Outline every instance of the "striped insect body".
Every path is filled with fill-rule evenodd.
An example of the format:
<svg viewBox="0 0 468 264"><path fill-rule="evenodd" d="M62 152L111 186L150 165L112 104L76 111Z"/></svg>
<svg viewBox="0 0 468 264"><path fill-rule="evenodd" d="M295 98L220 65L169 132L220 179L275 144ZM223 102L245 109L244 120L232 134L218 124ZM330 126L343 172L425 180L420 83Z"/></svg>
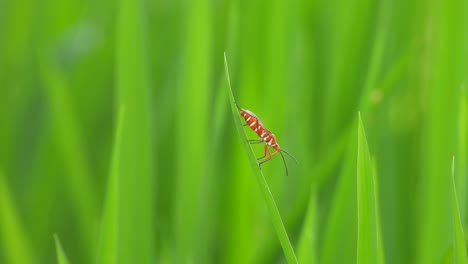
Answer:
<svg viewBox="0 0 468 264"><path fill-rule="evenodd" d="M240 115L244 118L246 122L245 126L249 126L258 136L261 140L248 140L252 144L261 143L265 143L264 150L264 156L258 159L259 166L260 165L271 159L274 155L280 154L283 160L285 167L287 176L288 170L283 154L283 152L290 156L297 164L297 160L290 154L284 150L282 150L278 143L275 135L265 127L261 120L252 112L249 110L243 109L236 105L239 110ZM272 154L269 149L269 145L275 150Z"/></svg>

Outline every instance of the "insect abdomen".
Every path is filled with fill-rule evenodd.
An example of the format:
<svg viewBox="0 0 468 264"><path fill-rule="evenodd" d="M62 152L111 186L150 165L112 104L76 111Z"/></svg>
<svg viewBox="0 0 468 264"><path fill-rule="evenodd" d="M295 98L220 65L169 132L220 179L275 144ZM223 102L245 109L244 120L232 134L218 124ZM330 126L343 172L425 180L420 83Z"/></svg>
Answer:
<svg viewBox="0 0 468 264"><path fill-rule="evenodd" d="M260 120L251 112L247 110L243 110L239 112L243 117L250 128L265 142L275 148L278 146L276 142L276 138L269 130L265 128Z"/></svg>
<svg viewBox="0 0 468 264"><path fill-rule="evenodd" d="M256 134L260 136L261 133L264 129L257 117L253 115L254 114L249 112L251 111L244 110L240 112L242 113L241 114L244 118L247 124Z"/></svg>

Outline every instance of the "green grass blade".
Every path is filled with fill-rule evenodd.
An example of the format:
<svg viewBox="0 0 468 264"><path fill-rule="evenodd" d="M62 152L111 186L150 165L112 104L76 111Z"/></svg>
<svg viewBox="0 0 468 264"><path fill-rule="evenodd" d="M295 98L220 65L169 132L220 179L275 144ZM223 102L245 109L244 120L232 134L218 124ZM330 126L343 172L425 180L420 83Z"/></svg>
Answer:
<svg viewBox="0 0 468 264"><path fill-rule="evenodd" d="M356 144L350 144L347 149L344 160L337 183L332 195L330 209L326 218L325 230L321 247L321 252L320 263L344 263L350 260L356 260L357 230L357 199L353 199L356 197L356 175L355 177L356 151L357 147ZM340 254L336 254L336 248L340 248ZM352 138L355 139L354 133Z"/></svg>
<svg viewBox="0 0 468 264"><path fill-rule="evenodd" d="M378 249L378 253L379 263L384 263L385 258L384 254L383 239L381 225L381 218L380 207L376 206L377 227L377 235ZM377 204L378 202L378 197L380 197L379 193L379 189L377 169L375 159L373 159L372 168L375 189L376 199Z"/></svg>
<svg viewBox="0 0 468 264"><path fill-rule="evenodd" d="M346 152L346 148L350 135L356 133L354 122L342 130L341 134L335 138L328 148L330 154L320 157L311 173L312 177L308 177L304 185L304 188L299 192L297 201L302 201L293 204L293 208L287 216L286 219L293 219L293 221L288 221L288 223L295 223L299 221L296 220L300 215L301 217L307 205L307 196L309 189L305 186L309 186L312 180L319 190L321 188L333 177L330 176L335 175L331 171L335 169L341 158ZM385 45L384 36L379 30L375 38L370 58L366 81L364 86L363 93L359 102L360 108L366 111L372 107L371 100L369 100L371 92L375 89L376 85L381 69ZM306 129L300 130L309 135L311 132ZM310 96L307 96L306 102L310 103ZM305 148L311 148L306 143ZM305 115L309 115L309 112L305 111ZM305 119L300 119L301 123ZM308 138L307 136L303 138Z"/></svg>
<svg viewBox="0 0 468 264"><path fill-rule="evenodd" d="M310 264L317 263L317 227L316 229L317 221L317 197L315 187L311 187L310 196L308 208L303 227L301 232L301 236L297 247L298 259L299 263L306 263Z"/></svg>
<svg viewBox="0 0 468 264"><path fill-rule="evenodd" d="M450 246L446 251L442 259L441 263L444 264L453 264L454 262L453 257L454 259L453 252L453 246Z"/></svg>
<svg viewBox="0 0 468 264"><path fill-rule="evenodd" d="M376 186L374 178L373 166L361 117L359 114L358 133L357 169L357 194L358 216L358 234L357 257L357 263L383 263L382 260L379 256L382 249L379 249L380 245L379 238L380 228L378 224L378 206L376 194Z"/></svg>
<svg viewBox="0 0 468 264"><path fill-rule="evenodd" d="M54 235L55 245L56 245L56 249L58 264L69 264L69 262L67 257L63 249L59 239L57 235Z"/></svg>
<svg viewBox="0 0 468 264"><path fill-rule="evenodd" d="M110 171L107 189L106 199L104 207L104 213L102 221L100 242L98 254L98 259L97 263L116 263L117 259L119 235L118 234L118 228L119 222L118 218L119 214L119 204L120 162L121 141L125 110L121 105L117 119L117 124L115 136Z"/></svg>
<svg viewBox="0 0 468 264"><path fill-rule="evenodd" d="M225 71L228 84L229 98L234 118L235 125L239 133L245 151L248 157L249 162L253 172L255 175L263 196L266 202L270 215L288 263L298 263L292 246L290 242L279 212L272 194L261 169L258 164L254 153L249 143L241 121L240 116L236 107L234 98L231 87L226 54L224 54Z"/></svg>
<svg viewBox="0 0 468 264"><path fill-rule="evenodd" d="M450 170L449 157L453 154L457 141L456 135L458 87L467 75L461 70L465 60L462 56L454 55L453 50L465 51L467 46L463 40L463 36L467 32L462 18L466 17L465 8L467 2L463 0L455 1L445 1L441 6L433 3L432 10L427 16L433 18L432 40L433 44L427 61L419 64L427 67L425 89L421 91L428 98L425 110L427 119L424 123L422 136L426 139L423 144L421 153L422 179L418 185L417 199L418 203L417 230L418 239L417 244L415 263L429 263L440 260L444 254L445 248L440 245L450 245L454 240L451 233L453 223L452 216L452 209L448 206L451 202L450 187L451 183L447 174Z"/></svg>
<svg viewBox="0 0 468 264"><path fill-rule="evenodd" d="M466 249L466 244L463 229L459 207L455 183L455 159L453 156L452 163L452 186L451 190L452 196L453 214L454 228L454 250L455 250L454 254L456 261L455 263L462 264L468 264L468 259Z"/></svg>
<svg viewBox="0 0 468 264"><path fill-rule="evenodd" d="M214 189L209 188L204 189L209 176L207 169L211 166L206 158L191 158L207 152L207 148L211 134L208 129L211 119L208 114L210 110L210 95L211 79L210 57L213 53L212 38L210 30L213 7L207 0L194 0L186 3L186 10L183 21L183 38L190 41L185 41L181 48L182 59L181 63L178 86L175 93L176 99L174 107L176 129L171 136L180 139L185 138L189 140L177 140L173 146L175 153L175 163L176 167L174 181L175 189L173 197L174 223L173 221L176 258L174 262L181 263L187 262L204 263L208 258L205 244L198 241L208 241L207 232L204 231L208 222L204 219L208 216L203 214L201 208L205 206L212 207L209 197ZM190 139L186 138L190 132ZM208 202L206 205L201 202Z"/></svg>
<svg viewBox="0 0 468 264"><path fill-rule="evenodd" d="M467 161L468 159L467 149L468 143L468 100L465 86L462 86L460 90L459 106L458 127L458 152L457 156L460 161ZM466 207L467 205L466 200L467 196L466 183L466 179L468 176L468 168L467 162L458 162L456 167L457 173L455 180L457 188L457 194L459 198L459 207L462 223L466 223L467 216L466 215Z"/></svg>
<svg viewBox="0 0 468 264"><path fill-rule="evenodd" d="M144 44L145 36L145 12L143 1L125 0L120 0L117 14L116 65L117 105L125 105L125 121L123 128L121 150L119 202L119 219L118 232L119 238L118 263L154 263L155 245L155 222L154 211L156 202L154 156L152 148L155 135L151 121L152 108L149 81L146 49Z"/></svg>
<svg viewBox="0 0 468 264"><path fill-rule="evenodd" d="M87 158L82 135L76 117L72 108L72 101L68 92L70 86L66 77L57 65L49 62L46 56L43 56L40 65L40 69L46 96L49 100L50 108L54 122L54 133L58 144L60 157L66 170L66 177L63 177L64 184L68 189L68 193L77 213L77 224L80 231L80 242L87 252L83 252L80 256L89 261L95 246L88 238L94 234L94 221L98 214L98 206L96 194L95 185L92 180L92 175Z"/></svg>
<svg viewBox="0 0 468 264"><path fill-rule="evenodd" d="M32 252L32 248L30 247L28 239L22 226L15 206L13 202L11 194L6 182L4 175L0 171L0 237L2 245L2 250L0 250L6 259L6 263L18 264L27 263L35 263Z"/></svg>

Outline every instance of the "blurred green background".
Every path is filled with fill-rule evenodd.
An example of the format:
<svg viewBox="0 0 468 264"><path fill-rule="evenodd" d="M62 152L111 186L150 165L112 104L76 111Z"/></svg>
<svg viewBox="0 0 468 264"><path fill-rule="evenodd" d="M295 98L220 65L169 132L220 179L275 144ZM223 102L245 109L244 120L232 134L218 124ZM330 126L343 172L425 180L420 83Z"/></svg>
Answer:
<svg viewBox="0 0 468 264"><path fill-rule="evenodd" d="M310 263L355 263L357 242L356 165L357 117L360 110L366 131L370 152L375 160L379 184L378 199L386 263L440 263L451 254L453 230L450 192L451 160L455 154L455 176L463 225L467 224L467 152L468 2L464 0L380 0L373 0L168 1L0 0L0 263L56 263L54 233L58 236L71 263L284 263L285 259L257 184L249 166L233 121L228 99L222 53L227 52L233 90L239 105L257 114L268 128L275 133L281 146L296 156L299 166L288 160L290 174L285 176L282 160L278 156L262 166L294 248L298 247L303 228L313 221L309 251L314 253ZM307 207L316 211L306 218ZM263 146L254 146L259 156Z"/></svg>

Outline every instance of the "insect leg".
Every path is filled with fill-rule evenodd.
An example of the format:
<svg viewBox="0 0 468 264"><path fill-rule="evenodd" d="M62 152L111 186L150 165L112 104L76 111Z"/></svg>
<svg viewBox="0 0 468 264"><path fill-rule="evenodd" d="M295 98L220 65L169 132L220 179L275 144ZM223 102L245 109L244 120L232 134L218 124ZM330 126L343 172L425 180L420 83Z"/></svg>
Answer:
<svg viewBox="0 0 468 264"><path fill-rule="evenodd" d="M268 145L265 145L264 155L261 157L257 158L257 161L259 161L266 157L267 155L267 151L269 153Z"/></svg>
<svg viewBox="0 0 468 264"><path fill-rule="evenodd" d="M260 165L268 161L274 156L279 153L280 153L277 149L274 153L270 153L270 151L268 149L268 145L265 145L265 150L266 152L264 153L268 153L268 156L263 160L259 162Z"/></svg>
<svg viewBox="0 0 468 264"><path fill-rule="evenodd" d="M261 143L264 141L262 140L250 140L249 138L248 142L251 144L256 144Z"/></svg>
<svg viewBox="0 0 468 264"><path fill-rule="evenodd" d="M259 165L260 165L269 160L270 160L272 155L271 154L268 147L268 144L265 144L264 151L264 156L261 158L260 159L264 158L263 160L259 161Z"/></svg>

